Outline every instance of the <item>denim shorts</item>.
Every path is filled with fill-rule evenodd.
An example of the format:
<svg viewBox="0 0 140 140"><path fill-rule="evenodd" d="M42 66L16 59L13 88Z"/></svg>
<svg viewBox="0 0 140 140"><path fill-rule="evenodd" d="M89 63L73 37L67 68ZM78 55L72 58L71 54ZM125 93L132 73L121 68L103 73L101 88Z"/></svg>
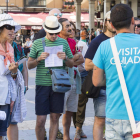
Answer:
<svg viewBox="0 0 140 140"><path fill-rule="evenodd" d="M88 71L85 70L80 73L81 77L81 83L82 85L85 79L88 74Z"/></svg>
<svg viewBox="0 0 140 140"><path fill-rule="evenodd" d="M7 129L9 125L10 109L10 105L2 105L1 107L0 105L0 110L3 111L5 111L6 115L6 120L2 121L1 119L0 121L0 136L6 136L7 132Z"/></svg>
<svg viewBox="0 0 140 140"><path fill-rule="evenodd" d="M95 115L96 117L105 118L106 115L105 114L106 100L106 90L101 89L100 92L100 94L98 98L94 98L93 100L94 106Z"/></svg>
<svg viewBox="0 0 140 140"><path fill-rule="evenodd" d="M131 124L130 126L130 121L128 120L122 120L112 119L106 118L106 127L105 134L106 140L133 140L132 133Z"/></svg>
<svg viewBox="0 0 140 140"><path fill-rule="evenodd" d="M42 86L36 85L36 89L35 104L35 109L36 115L46 115L52 113L63 113L64 103L64 99L65 93L59 93L53 92L52 87L53 86Z"/></svg>

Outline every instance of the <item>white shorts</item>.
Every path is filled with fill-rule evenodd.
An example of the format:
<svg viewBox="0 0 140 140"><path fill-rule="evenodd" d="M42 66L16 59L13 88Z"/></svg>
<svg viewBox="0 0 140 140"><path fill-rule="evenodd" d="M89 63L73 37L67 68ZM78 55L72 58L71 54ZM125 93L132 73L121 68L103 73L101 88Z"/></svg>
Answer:
<svg viewBox="0 0 140 140"><path fill-rule="evenodd" d="M78 104L79 95L76 93L76 84L74 84L71 86L71 90L69 90L69 91L65 93L64 106L64 113L65 115L65 111L76 112L77 112Z"/></svg>

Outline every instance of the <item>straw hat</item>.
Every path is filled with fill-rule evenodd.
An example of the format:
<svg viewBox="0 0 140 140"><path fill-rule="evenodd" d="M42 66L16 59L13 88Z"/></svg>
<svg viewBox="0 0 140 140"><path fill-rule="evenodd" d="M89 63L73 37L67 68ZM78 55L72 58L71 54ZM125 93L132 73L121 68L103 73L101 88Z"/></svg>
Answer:
<svg viewBox="0 0 140 140"><path fill-rule="evenodd" d="M42 26L43 26L44 30L48 32L49 33L58 33L62 30L62 26L58 21L57 17L53 16L47 16L45 20L45 21Z"/></svg>

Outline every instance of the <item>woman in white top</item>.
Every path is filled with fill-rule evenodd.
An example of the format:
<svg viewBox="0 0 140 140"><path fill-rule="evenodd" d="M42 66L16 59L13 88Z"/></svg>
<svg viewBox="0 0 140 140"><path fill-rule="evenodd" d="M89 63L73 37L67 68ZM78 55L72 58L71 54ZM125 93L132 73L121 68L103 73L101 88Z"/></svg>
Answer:
<svg viewBox="0 0 140 140"><path fill-rule="evenodd" d="M13 33L13 32L18 30L18 29L22 27L15 22L14 22L11 16L7 14L0 14L0 110L5 112L6 114L6 120L2 121L0 119L0 140L2 140L2 136L6 136L8 122L9 116L12 111L14 103L12 100L10 105L6 104L6 101L8 93L8 81L7 77L2 74L6 71L5 70L9 68L10 72L11 72L10 74L13 79L16 79L17 73L18 64L14 62L14 51L12 47L8 42L8 41Z"/></svg>

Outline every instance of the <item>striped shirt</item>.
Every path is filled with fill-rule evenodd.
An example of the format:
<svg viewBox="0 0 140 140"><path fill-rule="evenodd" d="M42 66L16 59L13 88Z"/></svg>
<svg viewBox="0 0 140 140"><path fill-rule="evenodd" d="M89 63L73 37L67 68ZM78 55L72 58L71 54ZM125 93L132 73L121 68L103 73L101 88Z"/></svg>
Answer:
<svg viewBox="0 0 140 140"><path fill-rule="evenodd" d="M50 70L46 67L45 66L45 60L43 60L37 65L36 76L36 85L45 86L52 86L52 82L50 73L46 73ZM56 41L53 42L45 38L45 43L47 47L50 47L63 45L63 52L65 52L67 57L70 59L74 57L73 56L71 52L70 48L66 40L63 39L58 37ZM43 49L42 38L40 39L35 40L32 46L29 57L30 57L35 59L39 57L44 50ZM53 69L65 69L65 63L63 60L63 66L61 67L53 67Z"/></svg>

